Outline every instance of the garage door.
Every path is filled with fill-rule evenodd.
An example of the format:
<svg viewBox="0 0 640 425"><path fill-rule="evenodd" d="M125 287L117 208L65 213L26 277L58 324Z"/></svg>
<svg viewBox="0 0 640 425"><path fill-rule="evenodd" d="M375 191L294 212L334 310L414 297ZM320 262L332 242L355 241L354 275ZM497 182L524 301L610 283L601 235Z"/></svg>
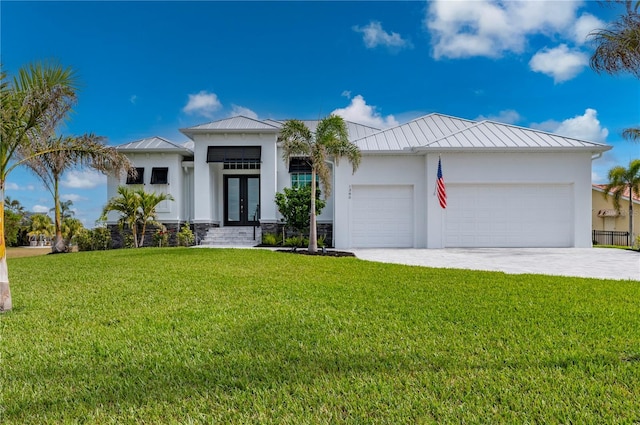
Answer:
<svg viewBox="0 0 640 425"><path fill-rule="evenodd" d="M551 184L537 185L518 184L466 185L447 184L448 204L445 219L445 246L450 247L568 247L573 246L573 193L571 185Z"/></svg>
<svg viewBox="0 0 640 425"><path fill-rule="evenodd" d="M351 196L351 246L355 248L376 247L414 247L414 213L413 186L407 185L353 185Z"/></svg>

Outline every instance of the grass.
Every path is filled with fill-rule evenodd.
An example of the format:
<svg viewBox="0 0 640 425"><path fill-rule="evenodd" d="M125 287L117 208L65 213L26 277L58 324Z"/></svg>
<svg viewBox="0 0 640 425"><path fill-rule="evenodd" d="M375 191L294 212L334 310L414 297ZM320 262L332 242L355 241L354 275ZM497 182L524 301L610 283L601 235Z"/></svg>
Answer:
<svg viewBox="0 0 640 425"><path fill-rule="evenodd" d="M255 250L169 249L127 250L9 259L14 310L0 317L0 422L4 424L111 423L390 423L638 423L640 415L640 282L603 280L420 268L367 262L352 258L323 258Z"/></svg>

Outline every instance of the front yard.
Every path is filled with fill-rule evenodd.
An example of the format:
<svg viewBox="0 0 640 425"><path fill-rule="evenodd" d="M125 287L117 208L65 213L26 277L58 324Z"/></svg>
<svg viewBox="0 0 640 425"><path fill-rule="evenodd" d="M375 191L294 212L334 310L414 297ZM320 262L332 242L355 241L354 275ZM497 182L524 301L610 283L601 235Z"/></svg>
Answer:
<svg viewBox="0 0 640 425"><path fill-rule="evenodd" d="M631 423L640 421L640 283L634 282L433 269L366 262L351 258L323 258L255 250L169 248L89 252L8 260L15 310L0 317L0 420L3 424L46 423L494 423Z"/></svg>

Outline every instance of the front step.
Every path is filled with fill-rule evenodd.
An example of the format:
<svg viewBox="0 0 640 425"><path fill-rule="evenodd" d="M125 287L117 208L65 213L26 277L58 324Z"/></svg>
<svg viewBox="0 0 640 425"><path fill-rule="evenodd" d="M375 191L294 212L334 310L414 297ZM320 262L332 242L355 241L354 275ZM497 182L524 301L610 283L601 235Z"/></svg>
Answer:
<svg viewBox="0 0 640 425"><path fill-rule="evenodd" d="M215 246L237 246L248 247L257 245L261 243L261 229L259 226L255 228L255 240L254 237L254 226L228 226L226 227L218 227L210 228L200 244L202 245Z"/></svg>

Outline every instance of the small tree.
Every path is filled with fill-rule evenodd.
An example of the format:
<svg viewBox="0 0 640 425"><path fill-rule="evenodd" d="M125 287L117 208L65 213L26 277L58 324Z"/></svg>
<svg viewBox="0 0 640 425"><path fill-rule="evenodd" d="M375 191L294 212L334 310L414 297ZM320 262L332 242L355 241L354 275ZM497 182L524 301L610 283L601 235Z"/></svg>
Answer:
<svg viewBox="0 0 640 425"><path fill-rule="evenodd" d="M275 201L279 211L282 215L285 221L287 226L293 229L301 236L309 229L311 218L311 195L312 189L310 185L299 186L301 187L288 188L284 188L283 193L276 193L276 197ZM320 189L316 191L315 211L316 215L319 215L326 204L320 195Z"/></svg>
<svg viewBox="0 0 640 425"><path fill-rule="evenodd" d="M53 236L55 231L53 223L50 217L44 214L35 214L31 216L29 230L28 235L31 239L29 240L42 241L45 239L49 239Z"/></svg>
<svg viewBox="0 0 640 425"><path fill-rule="evenodd" d="M112 211L118 212L120 215L119 223L122 225L126 224L131 230L133 238L133 247L141 247L144 243L144 235L148 224L160 226L156 219L157 217L156 208L163 200L173 200L172 195L162 193L158 194L154 192L150 193L141 188L136 190L132 190L124 186L119 186L118 191L119 195L110 199L103 209L101 219L105 220L108 213Z"/></svg>
<svg viewBox="0 0 640 425"><path fill-rule="evenodd" d="M629 192L629 235L633 239L633 196L640 196L640 158L630 161L629 168L625 168L621 166L614 167L609 171L608 176L609 182L605 188L604 196L606 200L611 193L614 206L619 212L620 208L620 201L627 189Z"/></svg>

